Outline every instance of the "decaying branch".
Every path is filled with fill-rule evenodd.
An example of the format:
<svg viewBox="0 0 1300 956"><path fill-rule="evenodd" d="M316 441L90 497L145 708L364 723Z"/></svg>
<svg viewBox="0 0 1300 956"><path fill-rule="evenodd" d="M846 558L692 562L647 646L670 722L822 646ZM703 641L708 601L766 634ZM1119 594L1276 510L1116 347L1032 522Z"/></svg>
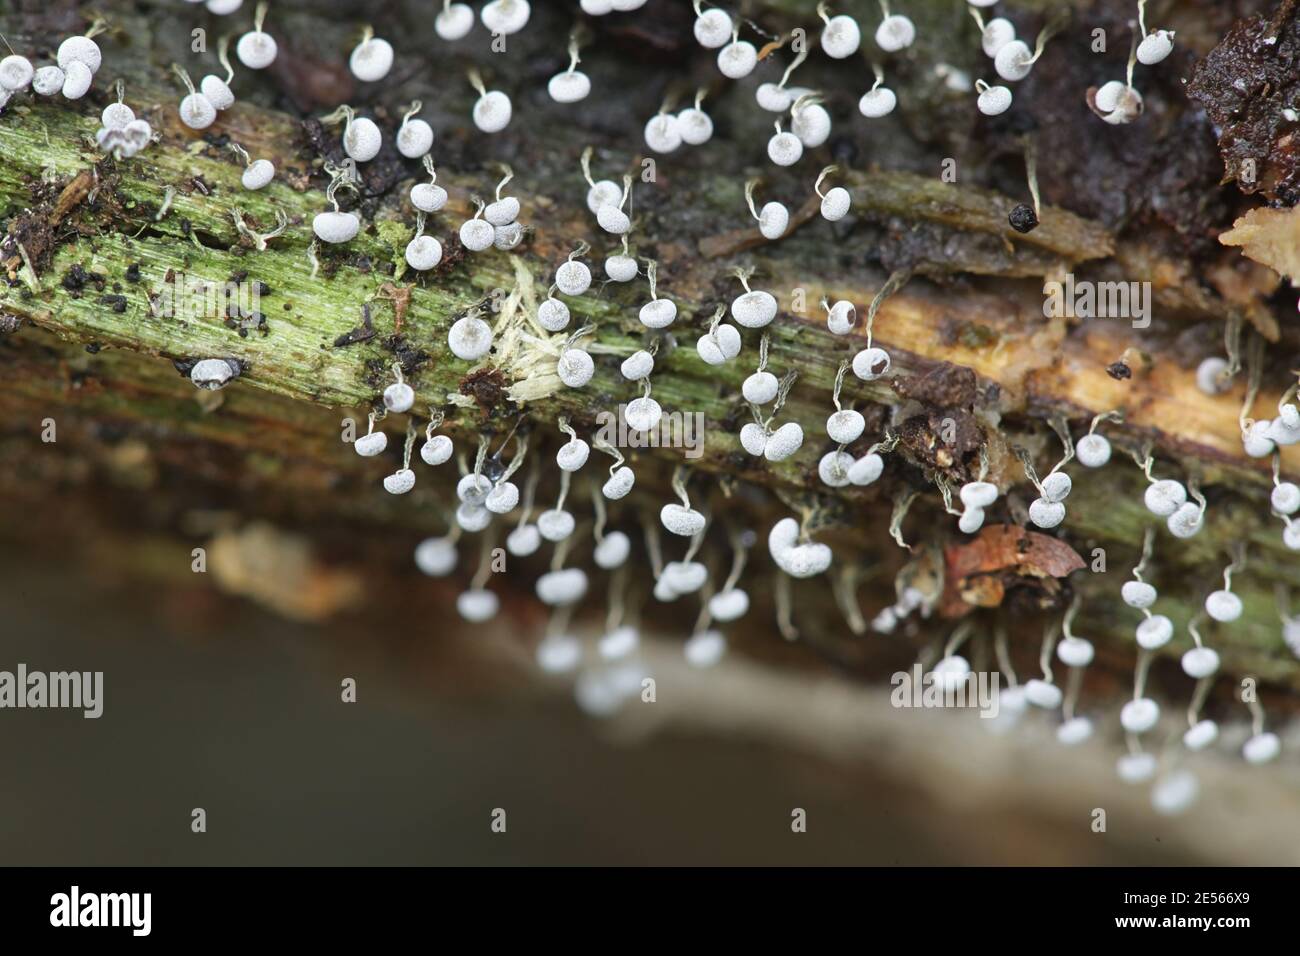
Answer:
<svg viewBox="0 0 1300 956"><path fill-rule="evenodd" d="M668 412L701 412L707 425L698 469L727 479L709 488L714 511L738 483L775 493L729 496L756 527L810 499L825 518L826 536L866 566L863 607L870 616L891 602L897 583L951 571L956 530L941 508L939 485L973 479L983 448L990 481L1025 486L1019 446L1046 466L1059 444L1047 421L1063 421L1076 437L1103 413L1116 453L1111 467L1076 480L1063 547L1074 556L1057 575L1020 558L1019 578L1048 580L1035 607L1059 610L1059 578L1089 596L1089 627L1120 649L1131 645L1134 616L1113 598L1149 519L1140 501L1145 479L1125 453L1153 449L1165 471L1194 477L1211 501L1204 533L1179 547L1162 549L1161 609L1181 624L1191 618L1237 541L1249 542L1252 574L1239 588L1247 612L1221 644L1225 667L1300 687L1300 671L1277 639L1276 587L1300 587L1300 566L1266 509L1271 464L1243 454L1239 421L1245 381L1218 397L1200 391L1183 330L1237 316L1248 332L1294 348L1295 331L1255 321L1268 294L1244 281L1200 281L1201 253L1150 237L1116 219L1070 211L1076 197L1049 187L1038 228L1023 235L1008 225L1008 212L1024 198L984 184L863 163L843 178L854 199L851 230L833 228L802 202L784 239L764 242L745 210L737 168L658 158L655 178L634 188L635 252L657 262L659 290L678 302L678 320L667 335L648 334L635 318L646 284L601 284L568 300L575 327L595 324L596 376L584 390L566 390L553 371L563 334L547 334L534 319L558 266L579 241L599 241L593 265L609 251L585 208L576 150L542 149L511 158L529 237L515 252L468 255L452 237L498 177L450 130L438 170L451 202L428 223L448 251L438 268L417 277L401 260L416 223L405 192L423 173L387 154L366 171L355 200L366 227L341 250L314 245L309 222L324 206L325 164L338 161L337 142L315 122L241 100L203 138L178 124L171 91L143 68L133 90L161 139L133 159L106 159L93 146L97 110L30 100L0 115L0 197L10 219L0 255L9 282L0 303L10 333L0 343L5 421L25 435L50 407L112 422L133 434L165 434L208 445L243 463L276 461L274 498L331 493L294 507L323 521L339 514L376 527L443 528L445 483L412 493L418 515L382 498L376 471L337 441L341 414L365 421L398 364L417 395L415 413L443 410L460 438L532 430L544 460L561 416L590 432L600 412L641 394L618 374L622 358L657 341L654 396ZM740 292L731 271L756 266L754 286L773 290L783 309L770 331L770 369L799 375L782 415L816 438L791 460L775 464L742 453L736 434L750 415L739 390L754 358L707 367L693 348L717 307ZM899 438L884 480L873 488L833 490L816 480L836 372L866 341L861 322L847 338L830 335L819 302L847 298L862 316L891 273L913 276L878 309L871 334L894 358L891 378L854 384L852 399L870 422L859 452L893 432ZM1044 315L1043 283L1071 275L1152 283L1155 324ZM177 316L159 297L181 291L186 278L258 288L258 315ZM452 357L445 338L451 322L475 309L491 319L498 345L490 360L476 365ZM241 372L218 406L200 409L180 372L208 357L233 359ZM628 511L665 501L680 449L638 449L638 493ZM873 656L838 618L828 594L823 632L845 632L844 638L806 638L820 653L846 666L864 666ZM280 175L265 191L243 191L227 139L274 163ZM609 177L645 169L625 139L590 131ZM504 152L547 141L544 117L522 116ZM469 91L422 94L431 109L463 118ZM1267 416L1285 387L1274 375L1247 411ZM887 529L895 501L911 500L898 532L910 549L898 548ZM940 583L933 590L965 611L985 605ZM1012 492L1007 535L1033 496ZM1300 448L1282 453L1282 474L1300 475ZM1093 575L1093 547L1107 551L1109 577ZM88 456L107 454L87 431ZM242 469L229 460L218 467L233 479Z"/></svg>

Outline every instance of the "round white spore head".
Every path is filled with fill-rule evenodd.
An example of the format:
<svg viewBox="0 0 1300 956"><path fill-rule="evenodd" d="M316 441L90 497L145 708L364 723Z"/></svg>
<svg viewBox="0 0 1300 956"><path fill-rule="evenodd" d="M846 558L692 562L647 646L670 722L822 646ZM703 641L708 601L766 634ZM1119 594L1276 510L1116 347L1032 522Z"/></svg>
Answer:
<svg viewBox="0 0 1300 956"><path fill-rule="evenodd" d="M1110 443L1104 436L1094 433L1080 438L1075 447L1076 456L1080 463L1090 468L1096 468L1104 466L1110 459L1112 449Z"/></svg>
<svg viewBox="0 0 1300 956"><path fill-rule="evenodd" d="M846 452L838 451L832 451L825 454L819 461L818 472L820 480L825 484L831 487L844 487L850 484L849 470L854 463L853 457Z"/></svg>
<svg viewBox="0 0 1300 956"><path fill-rule="evenodd" d="M275 166L267 159L257 159L246 167L241 176L241 183L246 190L254 191L264 188L273 180L275 173Z"/></svg>
<svg viewBox="0 0 1300 956"><path fill-rule="evenodd" d="M508 514L516 508L520 500L520 490L516 484L508 480L500 482L492 488L484 500L484 507L493 514L502 515Z"/></svg>
<svg viewBox="0 0 1300 956"><path fill-rule="evenodd" d="M101 112L101 124L108 129L122 130L136 119L134 111L124 103L111 103Z"/></svg>
<svg viewBox="0 0 1300 956"><path fill-rule="evenodd" d="M102 54L100 49L93 39L85 36L73 36L67 38L60 43L56 55L56 63L66 72L72 62L80 62L88 68L92 74L98 71L102 62Z"/></svg>
<svg viewBox="0 0 1300 956"><path fill-rule="evenodd" d="M775 240L783 237L789 225L790 215L787 207L778 202L770 201L759 210L759 229L764 238Z"/></svg>
<svg viewBox="0 0 1300 956"><path fill-rule="evenodd" d="M742 394L746 401L758 405L763 405L774 400L779 392L779 382L775 375L766 371L752 373L742 384Z"/></svg>
<svg viewBox="0 0 1300 956"><path fill-rule="evenodd" d="M827 191L821 202L821 214L826 221L835 222L841 220L848 214L851 206L851 197L847 189L837 186Z"/></svg>
<svg viewBox="0 0 1300 956"><path fill-rule="evenodd" d="M1136 628L1136 639L1139 646L1147 650L1155 650L1167 644L1173 635L1173 623L1167 616L1157 614L1143 620Z"/></svg>
<svg viewBox="0 0 1300 956"><path fill-rule="evenodd" d="M453 444L451 439L444 435L434 435L425 441L421 447L420 454L423 461L430 466L439 466L450 460L453 452Z"/></svg>
<svg viewBox="0 0 1300 956"><path fill-rule="evenodd" d="M275 61L278 51L277 41L269 34L259 29L242 34L236 45L236 54L243 65L252 70L260 70L268 67Z"/></svg>
<svg viewBox="0 0 1300 956"><path fill-rule="evenodd" d="M1062 690L1054 684L1041 679L1036 678L1028 681L1024 684L1026 700L1031 704L1042 709L1054 709L1060 706L1063 698Z"/></svg>
<svg viewBox="0 0 1300 956"><path fill-rule="evenodd" d="M715 620L722 622L730 622L738 619L748 612L750 602L747 592L738 588L728 588L713 595L708 602L709 611Z"/></svg>
<svg viewBox="0 0 1300 956"><path fill-rule="evenodd" d="M1238 620L1243 612L1243 605L1241 599L1230 590L1218 590L1208 595L1204 603L1207 614L1216 621L1227 623Z"/></svg>
<svg viewBox="0 0 1300 956"><path fill-rule="evenodd" d="M1253 736L1247 740L1242 749L1243 756L1247 762L1256 765L1267 763L1275 759L1279 755L1281 747L1280 740L1276 734L1269 732L1265 732Z"/></svg>
<svg viewBox="0 0 1300 956"><path fill-rule="evenodd" d="M915 24L907 17L899 14L894 14L884 18L876 31L875 38L877 45L886 52L896 52L908 47L914 42L916 34Z"/></svg>
<svg viewBox="0 0 1300 956"><path fill-rule="evenodd" d="M635 474L630 467L625 465L619 467L607 480L602 487L602 493L608 500L618 500L626 496L632 489L635 483Z"/></svg>
<svg viewBox="0 0 1300 956"><path fill-rule="evenodd" d="M1040 497L1031 502L1028 511L1030 520L1038 527L1046 530L1059 526L1064 519L1066 511L1063 503L1050 501L1045 498Z"/></svg>
<svg viewBox="0 0 1300 956"><path fill-rule="evenodd" d="M44 96L51 96L61 92L66 80L66 75L62 68L52 65L48 65L37 68L32 76L31 87L36 94ZM105 128L122 129L127 123L123 122L118 125L111 127L104 123ZM110 106L124 106L124 104L110 104ZM104 113L108 113L107 107Z"/></svg>
<svg viewBox="0 0 1300 956"><path fill-rule="evenodd" d="M17 92L23 90L32 82L35 71L33 66L29 59L21 55L13 54L0 59L0 88L12 92Z"/></svg>
<svg viewBox="0 0 1300 956"><path fill-rule="evenodd" d="M571 388L582 388L590 381L594 374L594 361L588 352L577 348L571 348L564 351L557 362L556 368L558 377L567 386Z"/></svg>
<svg viewBox="0 0 1300 956"><path fill-rule="evenodd" d="M529 556L537 552L541 544L541 536L535 524L525 524L516 527L508 535L506 539L506 548L511 555L522 557Z"/></svg>
<svg viewBox="0 0 1300 956"><path fill-rule="evenodd" d="M677 117L667 113L659 113L648 120L644 128L644 138L647 146L652 150L659 153L671 153L682 145L682 137Z"/></svg>
<svg viewBox="0 0 1300 956"><path fill-rule="evenodd" d="M480 219L468 219L460 223L460 244L472 252L481 252L490 247L497 238L497 230L493 229L491 222Z"/></svg>
<svg viewBox="0 0 1300 956"><path fill-rule="evenodd" d="M387 447L388 442L386 434L382 432L373 432L366 435L358 437L353 444L355 452L362 457L373 457L382 453Z"/></svg>
<svg viewBox="0 0 1300 956"><path fill-rule="evenodd" d="M662 524L670 533L685 537L691 537L703 530L706 524L705 516L694 509L675 503L671 503L662 507L660 515Z"/></svg>
<svg viewBox="0 0 1300 956"><path fill-rule="evenodd" d="M216 119L217 111L210 101L200 93L186 95L181 101L178 112L182 122L191 129L200 130L208 128Z"/></svg>
<svg viewBox="0 0 1300 956"><path fill-rule="evenodd" d="M1076 746L1091 738L1093 731L1093 724L1088 718L1079 716L1065 722L1059 726L1056 733L1058 742L1065 746Z"/></svg>
<svg viewBox="0 0 1300 956"><path fill-rule="evenodd" d="M964 506L971 507L988 508L996 502L999 493L997 486L990 482L984 481L975 481L964 484L959 491L959 498Z"/></svg>
<svg viewBox="0 0 1300 956"><path fill-rule="evenodd" d="M1021 80L1028 76L1032 69L1032 52L1026 43L1016 38L1007 43L1000 48L994 58L994 66L997 73L1002 79L1013 82Z"/></svg>
<svg viewBox="0 0 1300 956"><path fill-rule="evenodd" d="M575 527L575 520L572 514L563 510L552 509L542 513L538 519L537 524L539 532L543 538L550 542L557 543L566 539L572 535Z"/></svg>
<svg viewBox="0 0 1300 956"><path fill-rule="evenodd" d="M548 81L547 88L548 94L554 102L561 104L570 104L579 102L587 97L591 91L591 80L583 71L573 71L564 71L555 75Z"/></svg>
<svg viewBox="0 0 1300 956"><path fill-rule="evenodd" d="M566 261L557 268L555 276L555 283L559 291L567 295L579 296L585 293L590 287L592 280L590 269L586 264L575 259Z"/></svg>
<svg viewBox="0 0 1300 956"><path fill-rule="evenodd" d="M536 594L541 601L550 606L567 606L576 603L585 595L588 585L587 573L577 568L568 568L546 572L539 577L535 586Z"/></svg>
<svg viewBox="0 0 1300 956"><path fill-rule="evenodd" d="M408 244L405 250L405 260L411 268L417 271L427 271L432 269L440 263L442 258L442 248L438 240L430 236L423 235L415 238Z"/></svg>
<svg viewBox="0 0 1300 956"><path fill-rule="evenodd" d="M1148 583L1135 580L1131 580L1124 583L1121 589L1121 596L1125 603L1131 607L1142 609L1148 608L1153 605L1159 595L1156 588Z"/></svg>
<svg viewBox="0 0 1300 956"><path fill-rule="evenodd" d="M569 635L552 635L545 638L539 643L535 653L538 666L544 672L553 674L568 673L576 669L582 658L582 646L576 637Z"/></svg>
<svg viewBox="0 0 1300 956"><path fill-rule="evenodd" d="M865 417L854 409L843 409L832 414L827 421L827 434L836 444L846 445L856 441L862 434L865 429Z"/></svg>
<svg viewBox="0 0 1300 956"><path fill-rule="evenodd" d="M888 372L891 364L890 355L883 349L874 346L857 352L851 365L855 376L864 381L872 381L880 378Z"/></svg>
<svg viewBox="0 0 1300 956"><path fill-rule="evenodd" d="M747 41L739 40L730 43L719 51L717 62L719 70L727 77L731 79L739 79L749 75L757 65L757 49Z"/></svg>
<svg viewBox="0 0 1300 956"><path fill-rule="evenodd" d="M400 127L396 137L396 144L399 151L406 158L414 159L422 157L431 150L434 140L434 133L432 127L426 121L419 119L409 119Z"/></svg>
<svg viewBox="0 0 1300 956"><path fill-rule="evenodd" d="M512 116L512 103L508 96L501 91L493 90L481 95L472 109L472 120L480 131L490 134L500 132L510 123Z"/></svg>
<svg viewBox="0 0 1300 956"><path fill-rule="evenodd" d="M682 142L695 146L702 145L712 138L714 130L713 120L703 110L693 107L682 110L677 115L677 125Z"/></svg>
<svg viewBox="0 0 1300 956"><path fill-rule="evenodd" d="M321 241L333 244L346 243L356 236L360 228L360 221L354 212L327 211L316 215L313 220L313 232Z"/></svg>
<svg viewBox="0 0 1300 956"><path fill-rule="evenodd" d="M415 550L415 563L421 572L432 577L444 577L454 570L458 561L458 554L454 543L447 538L431 537L420 541Z"/></svg>
<svg viewBox="0 0 1300 956"><path fill-rule="evenodd" d="M639 320L645 328L660 329L670 326L675 320L677 313L677 307L672 300L665 298L658 298L644 304L639 311Z"/></svg>
<svg viewBox="0 0 1300 956"><path fill-rule="evenodd" d="M733 29L731 19L725 11L719 8L710 8L705 10L696 18L693 29L694 35L698 43L705 48L716 49L726 45L732 37Z"/></svg>
<svg viewBox="0 0 1300 956"><path fill-rule="evenodd" d="M1213 649L1206 647L1195 647L1184 653L1181 660L1181 664L1184 671L1188 676L1198 680L1212 675L1218 671L1220 660L1219 655Z"/></svg>
<svg viewBox="0 0 1300 956"><path fill-rule="evenodd" d="M849 469L849 478L852 485L859 486L869 485L879 478L883 471L884 460L878 453L870 452L857 459Z"/></svg>
<svg viewBox="0 0 1300 956"><path fill-rule="evenodd" d="M558 332L567 328L571 320L571 313L566 304L556 298L548 298L541 303L538 308L538 322L546 330L550 332Z"/></svg>
<svg viewBox="0 0 1300 956"><path fill-rule="evenodd" d="M1145 65L1153 65L1161 62L1169 56L1173 49L1173 32L1164 30L1150 32L1139 44L1136 54L1138 61Z"/></svg>
<svg viewBox="0 0 1300 956"><path fill-rule="evenodd" d="M448 199L448 194L444 188L435 184L427 183L419 183L412 187L409 194L412 204L416 209L426 212L436 212L444 207Z"/></svg>
<svg viewBox="0 0 1300 956"><path fill-rule="evenodd" d="M415 394L411 386L403 382L399 382L390 385L385 389L382 398L385 407L389 412L402 413L408 411L414 403Z"/></svg>
<svg viewBox="0 0 1300 956"><path fill-rule="evenodd" d="M1123 754L1117 761L1117 774L1123 782L1133 784L1145 782L1153 778L1157 768L1157 762L1154 755L1145 752Z"/></svg>
<svg viewBox="0 0 1300 956"><path fill-rule="evenodd" d="M377 82L387 76L393 66L394 52L390 43L382 38L372 37L356 45L349 58L349 67L353 75L364 82Z"/></svg>
<svg viewBox="0 0 1300 956"><path fill-rule="evenodd" d="M763 455L767 444L768 432L758 423L750 422L742 426L739 435L739 439L743 449L749 454L757 457Z"/></svg>
<svg viewBox="0 0 1300 956"><path fill-rule="evenodd" d="M802 157L803 149L803 144L797 135L789 131L782 131L773 135L768 142L768 156L773 163L779 166L786 167L794 165Z"/></svg>
<svg viewBox="0 0 1300 956"><path fill-rule="evenodd" d="M765 291L757 290L744 293L733 300L731 307L732 318L743 327L756 329L765 327L775 318L778 310L778 303L774 296Z"/></svg>
<svg viewBox="0 0 1300 956"><path fill-rule="evenodd" d="M727 645L725 637L718 630L707 630L692 636L684 645L683 652L686 660L689 665L696 668L706 668L716 665L726 653Z"/></svg>
<svg viewBox="0 0 1300 956"><path fill-rule="evenodd" d="M878 87L867 92L860 98L858 106L861 115L867 118L881 118L893 112L897 105L897 98L893 90L887 87Z"/></svg>
<svg viewBox="0 0 1300 956"><path fill-rule="evenodd" d="M415 485L415 474L410 468L403 468L383 479L383 488L391 494L398 495L408 493Z"/></svg>
<svg viewBox="0 0 1300 956"><path fill-rule="evenodd" d="M982 114L990 116L1000 115L1009 109L1013 100L1013 96L1009 88L999 85L988 87L981 91L977 99L977 108Z"/></svg>
<svg viewBox="0 0 1300 956"><path fill-rule="evenodd" d="M861 33L858 23L849 15L837 15L829 19L823 29L820 40L823 51L830 57L836 59L844 59L851 56L858 51L861 43Z"/></svg>
<svg viewBox="0 0 1300 956"><path fill-rule="evenodd" d="M558 450L556 457L557 464L563 471L576 472L587 462L590 452L590 445L584 440L580 438L572 438Z"/></svg>
<svg viewBox="0 0 1300 956"><path fill-rule="evenodd" d="M774 432L769 435L764 450L764 457L770 462L781 462L793 456L802 445L804 437L803 429L798 423L790 422L782 425Z"/></svg>
<svg viewBox="0 0 1300 956"><path fill-rule="evenodd" d="M474 21L473 9L466 3L451 3L440 10L435 19L435 31L440 38L447 41L454 41L464 38L472 29Z"/></svg>
<svg viewBox="0 0 1300 956"><path fill-rule="evenodd" d="M465 620L475 623L484 622L495 617L499 609L499 600L494 593L485 589L470 589L458 595L456 604L458 612Z"/></svg>
<svg viewBox="0 0 1300 956"><path fill-rule="evenodd" d="M645 396L628 403L625 410L625 419L629 428L638 433L650 432L659 426L663 414L661 405L653 398Z"/></svg>
<svg viewBox="0 0 1300 956"><path fill-rule="evenodd" d="M1183 736L1184 745L1190 750L1196 752L1204 750L1210 746L1217 740L1219 733L1218 725L1215 721L1208 719L1202 719L1186 731Z"/></svg>
<svg viewBox="0 0 1300 956"><path fill-rule="evenodd" d="M981 37L981 44L985 55L991 58L996 56L997 52L1009 42L1016 38L1016 30L1014 24L1008 19L1001 17L997 17L986 22Z"/></svg>
<svg viewBox="0 0 1300 956"><path fill-rule="evenodd" d="M510 35L518 32L526 26L532 10L528 0L492 0L480 10L480 18L485 28L491 33L503 35Z"/></svg>
<svg viewBox="0 0 1300 956"><path fill-rule="evenodd" d="M463 476L457 483L457 496L462 503L474 505L481 505L492 488L492 482L485 475L472 473Z"/></svg>
<svg viewBox="0 0 1300 956"><path fill-rule="evenodd" d="M464 316L454 323L448 333L448 346L456 357L468 361L476 361L489 353L492 347L492 330L486 321L474 316Z"/></svg>
<svg viewBox="0 0 1300 956"><path fill-rule="evenodd" d="M1095 650L1091 641L1077 637L1066 637L1058 643L1056 650L1058 657L1063 664L1070 667L1087 667L1095 657Z"/></svg>
<svg viewBox="0 0 1300 956"><path fill-rule="evenodd" d="M1153 700L1149 698L1139 698L1128 702L1122 707L1120 717L1121 725L1126 732L1133 734L1142 734L1152 729L1158 721L1160 714L1159 705Z"/></svg>
<svg viewBox="0 0 1300 956"><path fill-rule="evenodd" d="M606 534L593 550L593 559L597 566L605 570L612 570L622 566L627 560L630 554L631 546L630 540L626 534L620 531L613 531Z"/></svg>

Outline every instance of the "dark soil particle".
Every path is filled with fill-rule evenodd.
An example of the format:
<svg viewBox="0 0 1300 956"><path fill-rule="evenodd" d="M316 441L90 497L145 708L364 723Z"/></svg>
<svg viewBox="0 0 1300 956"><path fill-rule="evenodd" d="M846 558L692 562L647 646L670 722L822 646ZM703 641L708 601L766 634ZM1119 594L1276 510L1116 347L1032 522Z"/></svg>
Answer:
<svg viewBox="0 0 1300 956"><path fill-rule="evenodd" d="M334 347L340 348L345 347L372 339L376 335L369 306L364 306L362 310L362 324L355 328L337 337L333 342Z"/></svg>
<svg viewBox="0 0 1300 956"><path fill-rule="evenodd" d="M384 345L394 356L401 365L404 374L413 374L429 360L429 354L415 346L402 335L394 335L385 340Z"/></svg>
<svg viewBox="0 0 1300 956"><path fill-rule="evenodd" d="M62 284L65 289L72 292L82 291L88 285L93 285L98 290L102 290L106 283L106 277L101 274L87 271L81 264L74 264L63 277Z"/></svg>

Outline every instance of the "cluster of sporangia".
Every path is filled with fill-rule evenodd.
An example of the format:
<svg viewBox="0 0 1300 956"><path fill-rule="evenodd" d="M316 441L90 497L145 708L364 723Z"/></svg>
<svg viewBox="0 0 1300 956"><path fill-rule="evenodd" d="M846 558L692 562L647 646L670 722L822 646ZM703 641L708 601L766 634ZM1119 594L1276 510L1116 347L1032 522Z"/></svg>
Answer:
<svg viewBox="0 0 1300 956"><path fill-rule="evenodd" d="M586 466L592 448L563 418L558 425L567 438L555 457L561 488L554 505L533 515L538 468L522 489L511 480L524 462L528 441L519 437L508 463L482 439L472 466L462 454L453 531L418 545L415 562L427 575L446 576L457 567L460 535L487 530L495 517L520 513L505 546L515 556L532 555L545 540L555 546L551 569L537 580L536 595L555 610L536 659L549 672L574 671L583 660L583 644L568 628L569 612L589 590L586 570L565 565L579 523L566 507L572 476ZM672 485L680 500L662 506L662 529L687 543L683 559L664 562L655 528L647 529L646 541L659 601L701 593L702 613L684 652L692 666L709 666L724 656L727 640L712 623L736 621L748 611L749 597L739 585L753 536L734 535L732 568L721 588L712 586L706 565L695 559L710 520L690 503L687 472L679 468ZM613 458L608 477L594 496L593 563L611 574L609 621L598 647L602 667L584 670L577 684L579 702L592 713L609 713L640 689L637 628L626 619L621 569L629 559L632 542L623 531L606 531L606 504L630 493L636 477L618 450L598 440L595 447ZM1013 723L1031 706L1063 713L1057 738L1072 745L1092 736L1092 721L1075 713L1081 671L1093 660L1093 645L1070 631L1078 601L1043 643L1042 676L1020 685L1007 665L998 727ZM865 417L840 401L846 371L867 382L888 374L891 356L871 342L876 302L866 318L866 347L839 368L825 431L835 447L820 459L818 475L831 488L876 482L897 439L887 435L856 459L844 450L865 431ZM1121 591L1125 603L1142 612L1134 698L1120 712L1130 749L1119 762L1119 775L1131 783L1154 778L1158 761L1139 744L1160 718L1160 706L1142 692L1151 654L1174 637L1171 619L1150 610L1159 595L1142 577L1153 550L1154 530L1149 528L1141 561ZM755 94L759 107L779 115L766 152L773 163L788 167L828 139L832 122L816 91L787 84L808 53L795 56L778 83L762 83ZM804 442L798 422L775 423L795 375L779 379L767 369L769 336L761 334L757 367L741 388L754 416L738 435L744 451L776 463L792 457ZM1072 483L1064 467L1075 459L1090 470L1109 463L1112 445L1097 429L1116 414L1105 413L1075 442L1063 431L1064 456L1041 480L1026 454L1025 475L1039 493L1028 508L1030 523L1046 530L1063 524ZM405 115L396 139L402 156L422 160L430 178L409 191L419 226L405 253L411 269L430 270L441 260L442 244L423 233L424 215L442 210L448 200L429 157L434 135L415 103ZM90 37L74 37L59 47L59 66L33 69L21 56L0 60L0 82L6 98L30 83L38 93L83 96L101 57ZM1300 551L1300 487L1279 479L1277 448L1300 442L1294 385L1283 397L1276 420L1242 423L1247 453L1275 458L1274 511L1285 523L1284 543ZM763 330L780 311L772 293L749 288L750 272L736 272L744 291L727 308L719 307L695 348L702 361L715 366L734 361L743 349L740 329ZM622 242L603 262L608 281L631 282L642 273L628 247L631 181L593 180L588 152L582 157L588 207L601 231ZM730 79L747 77L759 64L755 45L740 38L741 20L694 0L697 42L717 52L718 69ZM1149 482L1144 504L1178 539L1200 531L1207 504L1195 486L1153 476L1150 454L1138 462ZM987 53L1003 81L1023 80L1044 51L1045 33L1030 51L1007 18L982 19L995 0L969 0ZM459 228L460 243L468 250L511 249L521 240L520 201L502 193L512 177L506 169L494 198ZM1141 111L1141 97L1131 86L1133 63L1158 64L1173 49L1171 32L1147 33L1140 0L1141 41L1134 43L1127 84L1107 83L1089 101L1109 123L1130 123ZM771 528L767 547L774 563L789 576L802 579L828 571L835 556L791 516ZM1218 738L1217 724L1198 715L1219 664L1218 654L1203 643L1195 619L1188 627L1195 646L1182 656L1183 669L1195 682L1185 749L1202 751ZM572 316L561 296L582 296L594 282L584 242L556 267L552 287L533 318L545 333L566 332ZM698 96L693 106L673 114L666 105L645 127L645 144L661 154L709 141L714 128ZM180 118L193 129L207 129L234 100L224 39L219 54L227 76L205 75L198 88L178 69L188 93L179 105ZM663 410L651 396L654 346L625 358L620 371L643 392L625 408L628 426L642 432L658 427ZM959 509L943 485L945 503L963 534L978 532L1001 491L982 474L958 489ZM593 378L594 360L578 343L596 330L586 325L548 346L555 352L555 374L566 387L581 388ZM382 145L378 125L344 105L325 120L344 123L342 149L357 164L373 159ZM326 195L335 208L317 215L312 226L319 241L344 244L358 234L360 218L338 208L335 191L351 182L346 170L337 172ZM447 341L455 357L475 363L493 351L493 328L471 313L452 324ZM835 60L853 56L862 44L859 24L820 5L820 49ZM394 65L392 45L367 31L349 58L352 71L363 82L380 81ZM480 569L456 605L466 620L483 621L497 614L498 598L488 589L490 540L485 537ZM276 41L262 29L267 9L263 3L235 51L246 68L263 70L276 59ZM511 100L470 75L479 94L471 118L482 133L497 133L511 122ZM490 0L478 16L493 35L510 35L526 27L531 11L527 0ZM904 50L916 39L915 25L883 2L874 44L886 54ZM1162 811L1177 812L1195 799L1196 778L1177 768L1157 782L1152 801ZM555 103L578 103L592 90L573 45L569 68L549 80L548 91ZM1227 625L1242 615L1242 602L1231 590L1232 574L1244 567L1244 552L1224 571L1224 588L1207 596L1204 615ZM646 329L664 330L677 319L677 305L659 294L655 263L645 266L650 296L638 312ZM745 187L748 207L765 239L780 239L790 224L789 208L776 200L755 208L753 181ZM445 1L433 24L442 40L460 40L472 30L476 18L468 4ZM958 631L931 672L944 687L955 687L971 677L970 663L956 653L966 632ZM826 167L814 182L824 219L837 221L849 213L851 194L842 186L821 190L837 167ZM1253 732L1242 752L1251 763L1271 761L1281 748L1277 736L1263 730L1263 711L1253 704ZM419 454L428 466L442 466L455 456L451 439L435 432L443 417L433 416ZM885 633L925 604L915 589L904 589L897 604L878 613L873 626ZM875 66L875 82L858 103L864 117L882 117L898 103ZM194 365L195 384L217 389L239 373L236 363L210 358ZM408 425L402 467L382 481L389 493L406 494L417 481L410 460L417 435ZM409 413L417 396L398 368L382 399L387 413ZM847 336L858 321L853 303L823 302L830 332ZM1011 91L978 81L978 108L991 116L1009 108ZM353 444L361 456L379 456L388 444L372 413L367 433ZM1225 362L1215 357L1198 369L1198 382L1209 393L1223 390ZM582 0L582 10L592 16L637 9L645 0ZM104 131L127 130L139 122L121 102L105 109ZM275 175L270 162L249 162L243 185L260 189ZM1052 678L1052 653L1073 675L1064 694ZM206 0L209 11L224 14L240 8L241 0ZM1287 640L1300 652L1300 620L1287 620Z"/></svg>
<svg viewBox="0 0 1300 956"><path fill-rule="evenodd" d="M61 42L56 52L56 63L35 67L27 57L14 53L0 60L0 109L4 108L14 96L30 88L35 94L48 97L60 94L67 100L80 100L89 90L102 62L102 52L93 38L103 29L103 21L98 21L83 35L68 37ZM96 138L99 148L120 158L133 156L152 142L153 132L149 122L136 117L133 110L123 102L123 86L118 82L118 101L104 108Z"/></svg>

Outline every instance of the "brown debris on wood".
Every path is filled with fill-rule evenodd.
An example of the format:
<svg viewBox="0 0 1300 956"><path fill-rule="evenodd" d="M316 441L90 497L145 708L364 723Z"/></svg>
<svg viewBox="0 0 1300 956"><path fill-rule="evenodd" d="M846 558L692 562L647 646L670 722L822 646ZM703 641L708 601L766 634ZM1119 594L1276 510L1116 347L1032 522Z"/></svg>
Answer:
<svg viewBox="0 0 1300 956"><path fill-rule="evenodd" d="M1207 57L1196 65L1186 89L1188 97L1201 105L1219 130L1218 141L1228 179L1235 180L1243 193L1260 193L1273 201L1293 206L1300 198L1300 129L1294 116L1300 89L1300 74L1295 67L1300 55L1300 21L1296 16L1297 0L1285 0L1274 17L1255 16L1239 21Z"/></svg>
<svg viewBox="0 0 1300 956"><path fill-rule="evenodd" d="M998 607L1013 588L1027 588L1036 591L1039 603L1051 604L1060 590L1060 580L1085 567L1083 560L1069 544L1057 538L1011 525L985 526L974 540L945 547L945 587L940 609L944 617L953 618L964 616L979 607Z"/></svg>

